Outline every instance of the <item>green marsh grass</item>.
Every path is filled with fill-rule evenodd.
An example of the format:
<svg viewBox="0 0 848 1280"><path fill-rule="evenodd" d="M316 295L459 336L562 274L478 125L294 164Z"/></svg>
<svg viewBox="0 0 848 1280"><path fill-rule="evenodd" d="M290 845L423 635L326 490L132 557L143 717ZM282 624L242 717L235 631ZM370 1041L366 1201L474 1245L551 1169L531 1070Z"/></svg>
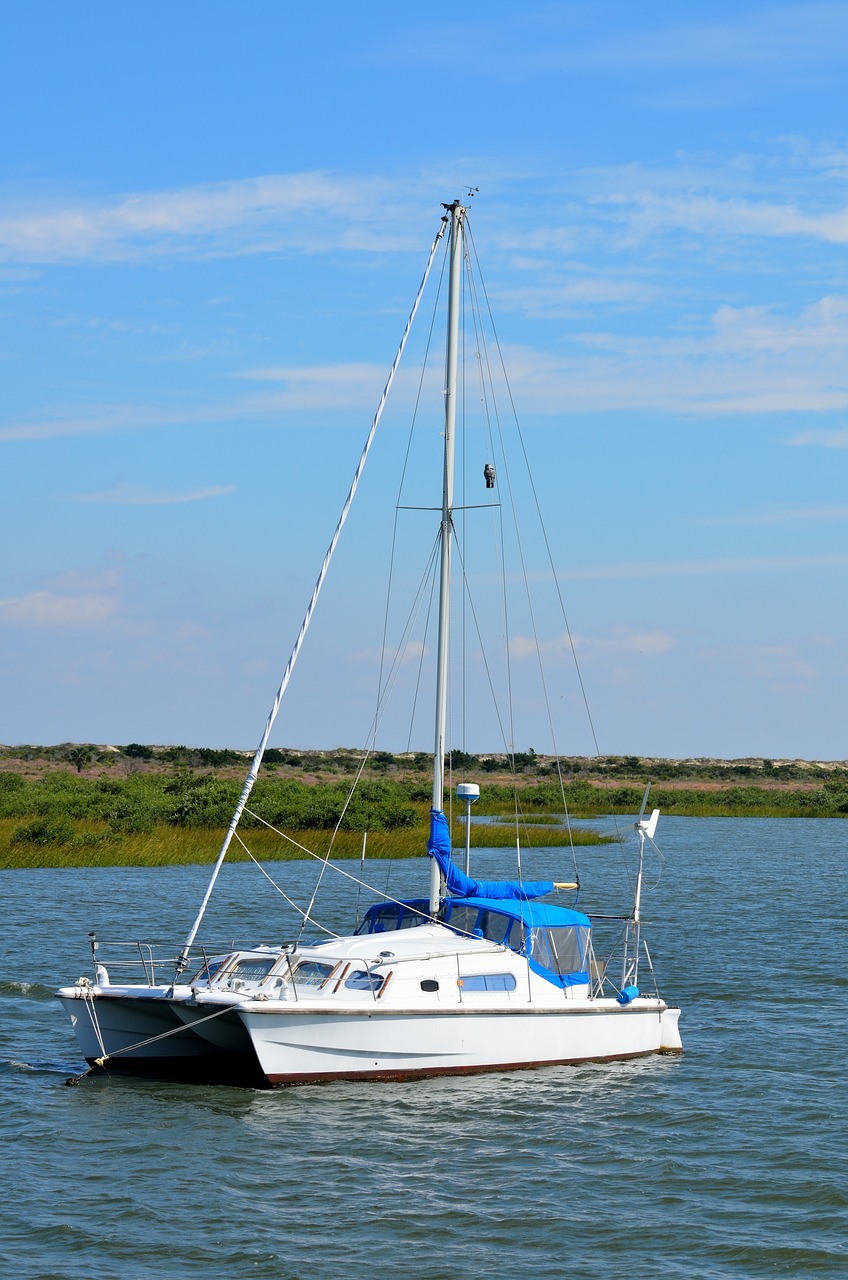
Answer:
<svg viewBox="0 0 848 1280"><path fill-rule="evenodd" d="M14 830L21 825L19 819L0 819L0 869L117 866L158 866L214 863L224 835L219 829L158 825L150 832L113 835L103 823L80 821L71 824L74 834L64 843L36 844L12 841ZM251 853L258 861L283 861L309 857L300 846L321 857L325 857L332 832L312 830L288 833L296 844L263 827L240 833ZM365 852L368 859L417 857L425 854L427 831L423 823L420 827L369 833ZM490 824L472 828L472 847L515 848L515 826ZM522 847L558 847L570 844L566 830L528 827L521 830ZM359 859L362 847L362 832L339 831L332 846L332 858ZM590 831L576 829L572 832L575 846L604 843L608 840ZM230 861L248 861L248 856L234 840L227 855ZM453 839L455 849L464 847L465 830L455 825Z"/></svg>

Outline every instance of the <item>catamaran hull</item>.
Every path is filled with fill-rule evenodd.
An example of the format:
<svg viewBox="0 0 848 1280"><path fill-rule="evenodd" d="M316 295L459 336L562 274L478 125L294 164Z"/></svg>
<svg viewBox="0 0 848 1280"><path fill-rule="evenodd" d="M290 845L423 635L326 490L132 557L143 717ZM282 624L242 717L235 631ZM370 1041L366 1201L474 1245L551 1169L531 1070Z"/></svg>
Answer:
<svg viewBox="0 0 848 1280"><path fill-rule="evenodd" d="M201 1037L190 1025L195 1018L204 1016L195 1009L187 1009L183 1002L160 998L98 994L81 997L75 989L67 989L57 995L68 1015L83 1056L90 1068L104 1064L108 1073L137 1074L196 1082L267 1086L243 1024L234 1009L218 1010Z"/></svg>
<svg viewBox="0 0 848 1280"><path fill-rule="evenodd" d="M483 1012L477 1010L439 1011L431 1014L394 1012L357 1014L281 1013L241 1008L240 1015L248 1030L261 1071L271 1086L362 1079L406 1080L418 1077L523 1069L548 1065L611 1061L682 1051L677 1025L679 1009L653 1007L543 1013L536 1009Z"/></svg>
<svg viewBox="0 0 848 1280"><path fill-rule="evenodd" d="M594 1002L590 1008L546 1011L535 1007L480 1010L472 1007L449 1010L289 1010L260 1005L197 1003L182 999L104 994L81 996L74 988L58 993L89 1067L106 1062L106 1071L263 1087L350 1080L402 1080L451 1074L466 1074L618 1060L682 1051L677 1024L680 1011L653 1000L638 1000L623 1010L613 1001Z"/></svg>

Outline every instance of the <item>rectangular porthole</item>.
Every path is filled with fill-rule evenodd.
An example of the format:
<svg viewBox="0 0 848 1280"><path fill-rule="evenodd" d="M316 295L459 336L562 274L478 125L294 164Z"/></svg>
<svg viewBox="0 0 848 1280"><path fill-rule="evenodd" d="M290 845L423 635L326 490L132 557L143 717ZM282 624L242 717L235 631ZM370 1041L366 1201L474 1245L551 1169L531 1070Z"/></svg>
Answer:
<svg viewBox="0 0 848 1280"><path fill-rule="evenodd" d="M310 962L304 961L297 965L294 971L294 982L296 987L305 988L320 988L333 971L333 966L316 962Z"/></svg>
<svg viewBox="0 0 848 1280"><path fill-rule="evenodd" d="M466 975L459 979L458 983L465 992L474 991L493 991L508 992L516 989L516 980L513 974L507 973L496 973L498 974Z"/></svg>
<svg viewBox="0 0 848 1280"><path fill-rule="evenodd" d="M354 970L347 978L344 984L346 988L354 990L363 990L375 992L379 991L383 984L385 978L381 975L371 974L363 970Z"/></svg>

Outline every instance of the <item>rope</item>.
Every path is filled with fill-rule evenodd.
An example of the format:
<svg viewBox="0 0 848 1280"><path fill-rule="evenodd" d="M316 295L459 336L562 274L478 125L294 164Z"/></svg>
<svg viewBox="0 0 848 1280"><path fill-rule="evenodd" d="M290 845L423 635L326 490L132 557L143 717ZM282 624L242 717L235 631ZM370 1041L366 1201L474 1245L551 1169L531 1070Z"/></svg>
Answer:
<svg viewBox="0 0 848 1280"><path fill-rule="evenodd" d="M91 1021L102 1055L97 1058L89 1069L80 1075L69 1077L65 1082L66 1086L76 1086L97 1067L103 1069L109 1060L169 1037L213 1019L231 1011L231 1006L227 1006L190 1024L185 1024L110 1053L106 1049L96 1012L94 992L89 983L84 989L83 999L88 1008Z"/></svg>
<svg viewBox="0 0 848 1280"><path fill-rule="evenodd" d="M346 521L398 367L429 276L430 270L440 241L444 235L448 220L445 215L432 246L426 267L377 408L337 525L326 553L298 634L266 722L266 726L249 770L234 813L228 828L208 886L199 910L177 962L177 973L182 972L188 963L188 953L198 931L223 862L257 777L264 753L285 692L301 649L337 544Z"/></svg>
<svg viewBox="0 0 848 1280"><path fill-rule="evenodd" d="M95 1065L104 1066L105 1062L120 1055L125 1054L185 1031L190 1031L195 1027L232 1011L232 1006L228 1005L190 1024L184 1024L136 1043L117 1050L110 1054L106 1053L104 1048L104 1056L96 1061Z"/></svg>

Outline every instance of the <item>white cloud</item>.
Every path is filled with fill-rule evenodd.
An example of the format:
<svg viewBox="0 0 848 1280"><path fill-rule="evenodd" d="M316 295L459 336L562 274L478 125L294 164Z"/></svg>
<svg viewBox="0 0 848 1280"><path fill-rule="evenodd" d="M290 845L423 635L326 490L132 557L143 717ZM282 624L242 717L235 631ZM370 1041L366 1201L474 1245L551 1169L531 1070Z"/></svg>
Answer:
<svg viewBox="0 0 848 1280"><path fill-rule="evenodd" d="M798 434L789 440L788 444L795 446L807 446L811 445L829 448L848 448L848 429L812 429Z"/></svg>
<svg viewBox="0 0 848 1280"><path fill-rule="evenodd" d="M375 409L389 368L365 363L342 363L333 365L321 365L298 367L273 367L251 370L237 376L245 379L284 384L284 388L278 392L254 394L244 399L245 406L256 412L358 408L371 404ZM394 386L398 387L409 381L410 373L399 372Z"/></svg>
<svg viewBox="0 0 848 1280"><path fill-rule="evenodd" d="M113 597L102 594L91 593L76 595L63 595L48 591L37 591L21 596L0 600L0 623L50 628L61 628L92 627L104 622L116 613L117 603Z"/></svg>
<svg viewBox="0 0 848 1280"><path fill-rule="evenodd" d="M676 640L668 633L659 628L648 632L628 633L623 631L604 636L572 635L570 641L567 633L539 642L538 649L542 655L552 655L557 656L570 653L572 644L576 651L592 654L626 654L653 655L669 651L676 646ZM517 636L510 641L510 653L516 660L536 656L537 644L533 637Z"/></svg>
<svg viewBox="0 0 848 1280"><path fill-rule="evenodd" d="M778 204L740 199L721 199L713 195L659 194L648 190L605 197L607 204L620 206L624 211L624 221L643 238L668 229L678 229L728 240L735 236L772 238L801 237L821 240L833 244L848 244L848 208L840 208L824 213L806 213L790 204Z"/></svg>
<svg viewBox="0 0 848 1280"><path fill-rule="evenodd" d="M809 655L800 656L793 647L786 645L760 644L716 646L703 649L700 657L712 660L717 659L724 665L731 664L751 676L772 681L797 681L808 682L817 678L819 673L818 669L809 659Z"/></svg>
<svg viewBox="0 0 848 1280"><path fill-rule="evenodd" d="M819 556L724 558L694 560L633 562L608 565L589 566L562 571L558 575L559 580L590 580L631 579L737 573L775 572L805 569L845 567L848 563L848 554L817 555Z"/></svg>
<svg viewBox="0 0 848 1280"><path fill-rule="evenodd" d="M804 508L788 509L742 515L717 517L711 518L703 522L711 525L732 524L755 525L768 525L799 521L836 521L848 519L848 507L840 506L824 506L816 508Z"/></svg>
<svg viewBox="0 0 848 1280"><path fill-rule="evenodd" d="M402 649L389 647L384 649L374 648L354 652L350 656L350 661L359 663L376 664L384 662L387 669L396 666L403 666L413 662L417 662L428 655L428 650L425 643L418 641L409 641Z"/></svg>
<svg viewBox="0 0 848 1280"><path fill-rule="evenodd" d="M578 5L510 7L507 17L422 23L400 34L388 34L376 43L369 60L379 64L454 67L466 77L495 75L512 80L561 74L597 76L598 69L660 71L666 80L677 71L699 80L718 71L738 74L732 84L759 84L757 72L780 69L785 76L808 75L810 68L839 62L847 47L843 7L840 3L775 4L715 17L706 6L702 10L665 7L641 10L638 28L621 31L617 5L605 6L608 20L587 21L587 9ZM715 96L704 105L716 106Z"/></svg>
<svg viewBox="0 0 848 1280"><path fill-rule="evenodd" d="M171 505L205 500L236 492L236 485L216 485L194 490L181 491L151 490L126 484L117 484L112 489L91 493L74 495L67 500L76 502L102 504L127 505Z"/></svg>
<svg viewBox="0 0 848 1280"><path fill-rule="evenodd" d="M429 207L426 192L417 203L409 182L400 198L397 185L388 179L351 177L317 172L272 175L171 190L143 192L107 199L22 206L0 218L0 256L22 262L55 262L79 260L120 260L164 253L249 253L294 248L307 251L330 249L384 251L421 247L416 222Z"/></svg>
<svg viewBox="0 0 848 1280"><path fill-rule="evenodd" d="M557 353L504 343L502 348L515 400L522 413L563 417L570 413L652 410L683 414L814 413L848 409L848 296L826 296L790 315L766 307L718 307L703 331L638 337L606 331L585 331L574 336L567 351ZM285 426L288 413L356 411L366 413L376 407L388 369L375 363L346 363L254 368L233 377L269 386L208 405L98 405L0 426L0 440L32 440L214 422L264 421ZM790 444L848 447L848 430L809 430L793 437ZM413 369L399 370L393 393L394 405L415 395L419 374ZM427 372L427 385L438 392L442 377L435 365ZM216 496L202 490L196 497Z"/></svg>

